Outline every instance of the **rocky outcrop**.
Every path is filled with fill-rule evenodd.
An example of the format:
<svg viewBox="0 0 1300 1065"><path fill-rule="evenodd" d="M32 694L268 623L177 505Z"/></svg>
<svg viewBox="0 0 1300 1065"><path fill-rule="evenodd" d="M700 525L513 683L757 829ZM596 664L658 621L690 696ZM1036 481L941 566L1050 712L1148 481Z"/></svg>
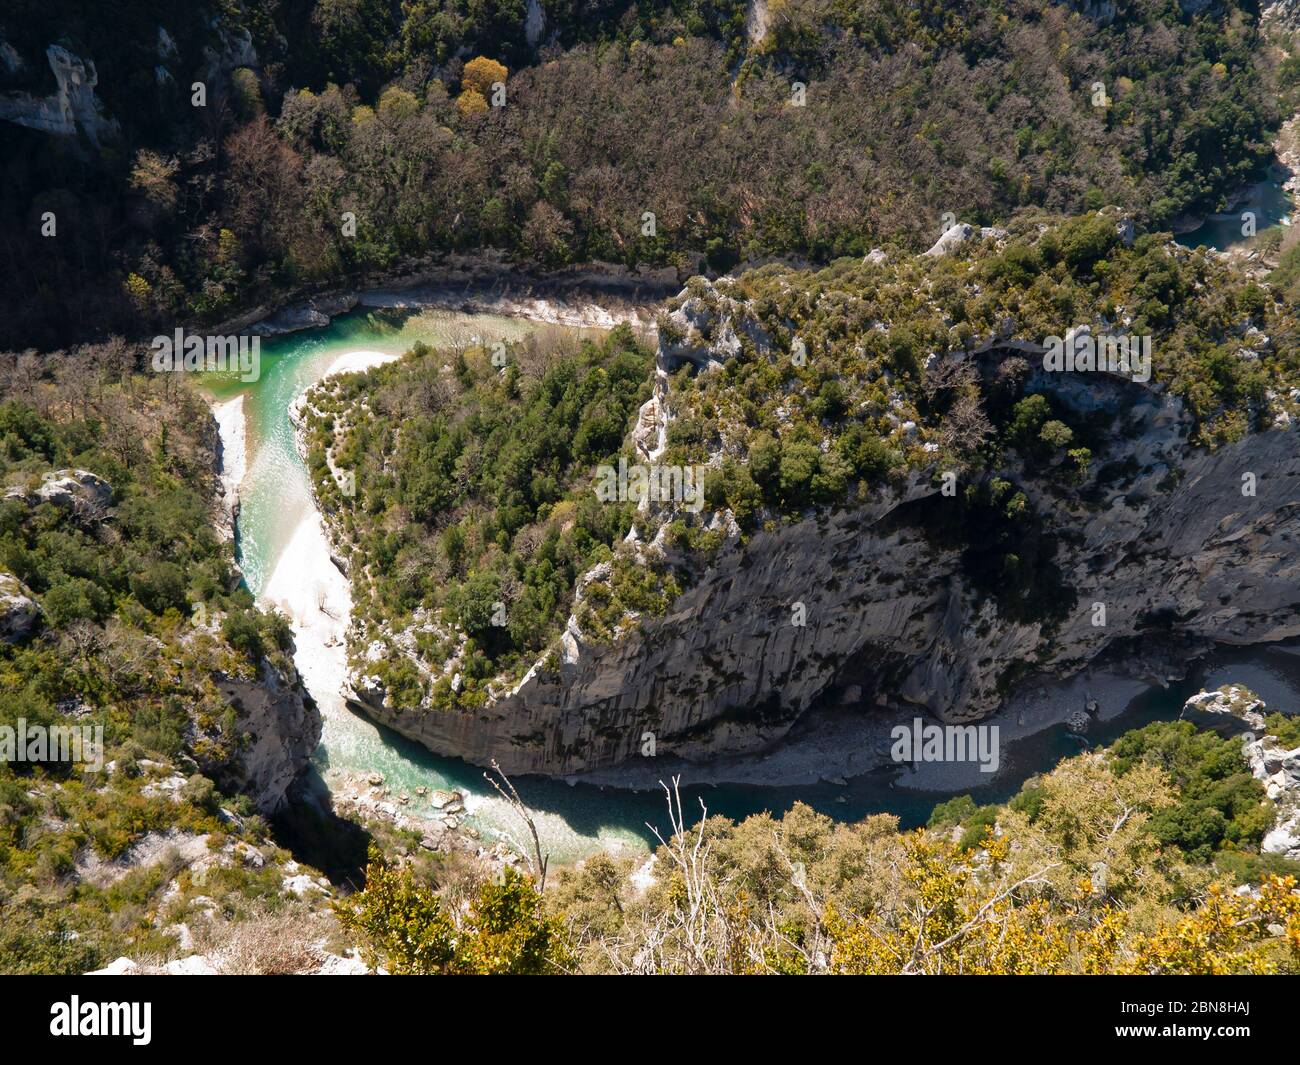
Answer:
<svg viewBox="0 0 1300 1065"><path fill-rule="evenodd" d="M1261 852L1300 861L1300 747L1288 750L1275 736L1267 734L1264 702L1247 689L1238 685L1226 685L1215 691L1204 691L1190 698L1184 706L1181 717L1203 728L1207 728L1226 736L1241 736L1243 752L1254 777L1261 782L1276 808L1274 826L1265 835L1261 843Z"/></svg>
<svg viewBox="0 0 1300 1065"><path fill-rule="evenodd" d="M39 486L31 491L22 486L16 486L6 490L5 499L18 499L33 506L43 503L51 503L69 510L78 521L87 524L100 521L106 516L113 501L113 490L109 483L94 473L79 469L62 469L45 473Z"/></svg>
<svg viewBox="0 0 1300 1065"><path fill-rule="evenodd" d="M57 136L72 137L82 134L95 147L119 134L118 122L106 113L95 92L98 76L93 61L79 57L60 45L53 44L46 49L46 57L56 81L55 93L39 98L27 93L16 93L0 96L0 119Z"/></svg>
<svg viewBox="0 0 1300 1065"><path fill-rule="evenodd" d="M657 350L652 397L640 408L631 438L640 458L653 463L667 448L669 378L671 374L688 364L699 370L715 370L740 353L743 337L760 353L767 353L772 348L772 338L748 305L728 295L704 278L694 278L688 285L679 304L658 319Z"/></svg>
<svg viewBox="0 0 1300 1065"><path fill-rule="evenodd" d="M259 680L253 681L217 676L217 689L238 713L236 728L248 738L232 761L217 772L218 782L224 790L237 790L249 796L263 814L274 814L284 805L288 788L306 767L320 742L323 724L316 706L306 694L295 672L284 674L264 660Z"/></svg>
<svg viewBox="0 0 1300 1065"><path fill-rule="evenodd" d="M1261 16L1261 24L1268 26L1272 25L1290 32L1300 31L1300 3L1295 0L1276 0L1263 9Z"/></svg>
<svg viewBox="0 0 1300 1065"><path fill-rule="evenodd" d="M39 615L39 610L28 589L12 574L0 573L0 642L9 643L21 642L31 634Z"/></svg>
<svg viewBox="0 0 1300 1065"><path fill-rule="evenodd" d="M249 332L256 335L271 336L328 326L334 317L354 309L358 303L358 297L354 293L335 296L321 296L290 306L250 326Z"/></svg>
<svg viewBox="0 0 1300 1065"><path fill-rule="evenodd" d="M526 5L524 29L525 29L525 37L529 47L535 47L539 44L546 25L545 13L540 0L527 0Z"/></svg>
<svg viewBox="0 0 1300 1065"><path fill-rule="evenodd" d="M205 45L202 52L203 62L201 73L204 81L213 81L238 68L259 69L261 64L248 29L238 25L223 26L214 21L212 26L213 36L212 43Z"/></svg>
<svg viewBox="0 0 1300 1065"><path fill-rule="evenodd" d="M958 223L948 228L928 250L922 254L928 257L941 257L949 255L972 238L1001 240L1007 236L1006 231L989 227L977 228L967 223Z"/></svg>

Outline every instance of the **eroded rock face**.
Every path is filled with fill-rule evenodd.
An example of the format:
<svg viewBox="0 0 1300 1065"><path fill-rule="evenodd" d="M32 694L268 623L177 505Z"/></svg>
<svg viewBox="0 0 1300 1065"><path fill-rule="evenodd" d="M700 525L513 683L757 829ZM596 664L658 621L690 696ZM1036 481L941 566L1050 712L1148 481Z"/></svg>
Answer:
<svg viewBox="0 0 1300 1065"><path fill-rule="evenodd" d="M527 0L525 19L525 36L529 47L536 47L541 39L546 23L544 11L540 0Z"/></svg>
<svg viewBox="0 0 1300 1065"><path fill-rule="evenodd" d="M772 339L763 325L745 302L721 293L713 283L703 278L695 278L679 296L680 304L667 314L660 326L652 396L640 409L631 438L641 458L652 463L666 450L666 432L670 418L668 399L670 375L686 363L706 371L721 367L742 351L742 336L761 354L772 348Z"/></svg>
<svg viewBox="0 0 1300 1065"><path fill-rule="evenodd" d="M963 244L974 238L1002 240L1007 235L1005 230L988 227L977 228L967 223L957 223L947 229L923 255L930 257L942 257L951 253Z"/></svg>
<svg viewBox="0 0 1300 1065"><path fill-rule="evenodd" d="M56 82L56 91L47 97L35 97L27 93L17 93L0 96L0 119L58 136L74 137L80 132L95 146L119 134L118 122L106 113L95 93L98 77L94 63L88 59L83 59L58 45L50 45L45 53Z"/></svg>
<svg viewBox="0 0 1300 1065"><path fill-rule="evenodd" d="M249 332L256 335L272 336L328 326L334 317L352 310L358 303L358 297L352 294L337 296L321 296L286 308L250 327Z"/></svg>
<svg viewBox="0 0 1300 1065"><path fill-rule="evenodd" d="M255 69L260 68L260 61L253 43L250 31L241 25L214 26L215 36L213 43L204 47L202 74L205 81L216 80L222 75L241 67Z"/></svg>
<svg viewBox="0 0 1300 1065"><path fill-rule="evenodd" d="M1276 0L1263 9L1260 22L1267 24L1275 24L1289 31L1300 30L1300 3L1295 0Z"/></svg>
<svg viewBox="0 0 1300 1065"><path fill-rule="evenodd" d="M682 295L681 304L666 315L660 329L658 364L670 374L687 362L703 370L718 367L741 352L741 335L747 336L759 351L767 350L771 342L764 328L745 302L720 293L712 283L702 278L695 278Z"/></svg>
<svg viewBox="0 0 1300 1065"><path fill-rule="evenodd" d="M113 502L113 489L107 481L95 474L81 469L62 469L44 473L41 485L31 492L20 486L9 488L4 498L19 499L32 506L47 502L69 509L83 523L103 520Z"/></svg>
<svg viewBox="0 0 1300 1065"><path fill-rule="evenodd" d="M219 774L223 790L237 790L249 795L261 813L272 815L284 805L287 789L305 768L320 742L323 724L319 712L307 696L296 675L285 676L264 661L259 681L247 681L221 677L216 678L217 688L238 712L237 728L251 737L248 745L241 749L236 759Z"/></svg>
<svg viewBox="0 0 1300 1065"><path fill-rule="evenodd" d="M39 610L28 589L12 574L0 573L0 642L15 643L25 640L31 633L39 616Z"/></svg>
<svg viewBox="0 0 1300 1065"><path fill-rule="evenodd" d="M101 512L112 504L113 490L107 481L95 474L80 469L57 470L45 475L42 483L35 493L39 500L82 509L88 512Z"/></svg>

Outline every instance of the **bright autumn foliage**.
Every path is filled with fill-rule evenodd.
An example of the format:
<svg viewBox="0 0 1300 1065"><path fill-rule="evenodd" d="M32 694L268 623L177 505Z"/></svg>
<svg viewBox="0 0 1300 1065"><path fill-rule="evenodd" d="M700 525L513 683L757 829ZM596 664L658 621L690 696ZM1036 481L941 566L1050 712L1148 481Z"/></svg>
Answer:
<svg viewBox="0 0 1300 1065"><path fill-rule="evenodd" d="M495 83L505 83L509 70L501 63L483 56L478 56L465 64L461 79L463 91L476 91L485 98L489 96Z"/></svg>

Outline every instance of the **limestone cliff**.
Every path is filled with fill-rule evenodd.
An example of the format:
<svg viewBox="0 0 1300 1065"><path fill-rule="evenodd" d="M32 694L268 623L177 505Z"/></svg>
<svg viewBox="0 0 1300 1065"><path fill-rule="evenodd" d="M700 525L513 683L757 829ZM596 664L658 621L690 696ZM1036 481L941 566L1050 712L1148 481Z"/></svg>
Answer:
<svg viewBox="0 0 1300 1065"><path fill-rule="evenodd" d="M283 806L289 786L303 773L320 743L323 727L321 715L288 656L277 654L259 661L255 680L218 674L213 679L221 696L236 712L236 730L246 739L232 759L222 764L205 767L225 789L247 794L262 813L273 814ZM213 522L223 540L233 542L239 508L238 487L242 480L244 464L242 397L229 404L206 424L203 443L211 454ZM237 563L231 563L232 588L243 579ZM214 634L219 632L219 617L202 627Z"/></svg>
<svg viewBox="0 0 1300 1065"><path fill-rule="evenodd" d="M320 742L323 727L319 712L293 670L282 670L263 660L257 680L244 680L222 676L215 677L216 688L237 713L236 728L246 739L235 757L216 774L223 789L247 794L262 813L273 814L284 805L287 789L305 768Z"/></svg>
<svg viewBox="0 0 1300 1065"><path fill-rule="evenodd" d="M74 137L80 133L96 146L118 134L120 125L105 110L95 91L98 84L98 76L94 62L83 58L56 44L50 44L45 53L55 81L55 91L48 96L40 97L27 93L0 94L0 119L60 137Z"/></svg>

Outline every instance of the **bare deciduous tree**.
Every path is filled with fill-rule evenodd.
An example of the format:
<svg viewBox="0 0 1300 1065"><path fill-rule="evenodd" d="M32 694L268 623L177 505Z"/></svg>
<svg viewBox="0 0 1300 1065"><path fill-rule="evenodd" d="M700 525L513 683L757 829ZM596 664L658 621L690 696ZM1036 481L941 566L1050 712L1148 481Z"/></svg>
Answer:
<svg viewBox="0 0 1300 1065"><path fill-rule="evenodd" d="M518 794L513 784L494 759L491 764L491 770L500 778L500 782L487 772L482 775L512 808L521 816L530 831L533 845L532 861L538 893L544 892L549 855L543 854L540 842L540 837L533 816Z"/></svg>

